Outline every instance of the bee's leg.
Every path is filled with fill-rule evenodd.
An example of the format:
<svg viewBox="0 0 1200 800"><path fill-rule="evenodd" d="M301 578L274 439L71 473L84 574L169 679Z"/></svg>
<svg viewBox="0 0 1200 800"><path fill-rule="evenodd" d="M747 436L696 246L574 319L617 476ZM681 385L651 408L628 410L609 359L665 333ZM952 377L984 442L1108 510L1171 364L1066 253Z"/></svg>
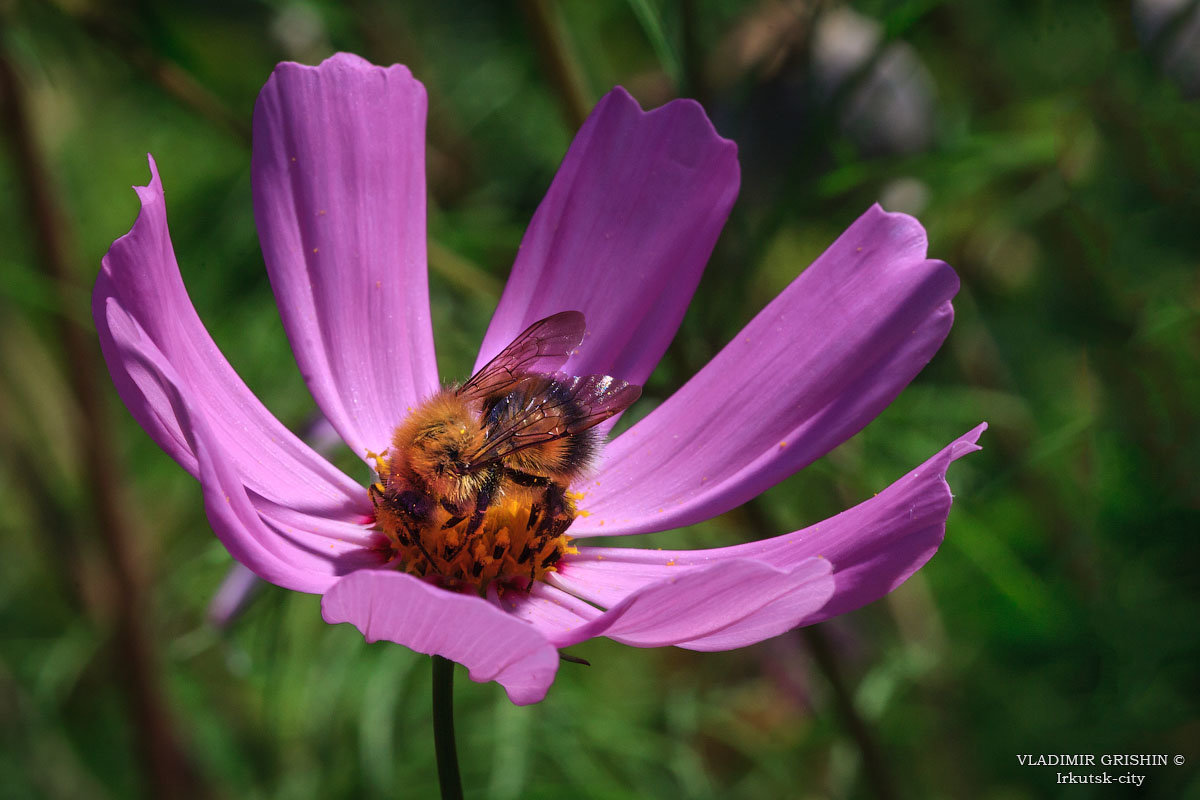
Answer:
<svg viewBox="0 0 1200 800"><path fill-rule="evenodd" d="M527 532L536 532L546 510L545 505L539 502L535 502L531 504L527 527Z"/></svg>
<svg viewBox="0 0 1200 800"><path fill-rule="evenodd" d="M550 483L546 488L544 495L546 508L545 518L541 522L539 534L551 538L562 534L573 520L573 516L569 512L569 507L566 497L566 488L556 483Z"/></svg>
<svg viewBox="0 0 1200 800"><path fill-rule="evenodd" d="M427 493L411 490L396 492L388 492L381 481L368 486L369 497L376 508L386 508L399 522L394 531L395 535L401 545L416 547L425 558L430 567L436 569L436 563L424 545L420 533L421 526L427 521L433 509L432 502Z"/></svg>
<svg viewBox="0 0 1200 800"><path fill-rule="evenodd" d="M440 526L442 530L447 530L455 527L462 522L467 519L467 515L463 514L459 515L453 516Z"/></svg>
<svg viewBox="0 0 1200 800"><path fill-rule="evenodd" d="M433 509L431 500L428 495L419 491L407 490L391 494L384 492L378 483L369 487L369 495L376 504L383 503L390 509L397 512L406 518L418 524L426 522Z"/></svg>
<svg viewBox="0 0 1200 800"><path fill-rule="evenodd" d="M487 510L497 496L500 486L502 473L498 470L490 472L476 495L476 505L459 544L455 547L445 549L447 561L453 558L461 551L471 545L479 532Z"/></svg>
<svg viewBox="0 0 1200 800"><path fill-rule="evenodd" d="M421 539L420 532L416 530L409 530L408 535L413 545L415 545L425 558L430 567L434 569L438 569L437 564L424 545Z"/></svg>
<svg viewBox="0 0 1200 800"><path fill-rule="evenodd" d="M539 555L549 542L564 532L573 520L565 494L566 489L558 484L548 481L544 489L542 502L534 503L531 509L529 525L530 537L517 560L519 564L529 558L530 581L535 580L538 569L546 569L554 565L561 557L561 552L556 548L539 560Z"/></svg>
<svg viewBox="0 0 1200 800"><path fill-rule="evenodd" d="M486 512L498 494L501 481L501 473L497 471L490 474L478 493L476 499L476 506L464 534L468 540L475 535L481 526Z"/></svg>
<svg viewBox="0 0 1200 800"><path fill-rule="evenodd" d="M543 520L546 508L544 503L534 501L531 505L527 525L527 538L519 555L514 552L516 564L521 565L529 562L531 583L535 578L537 565L535 556L545 541L540 534L540 524Z"/></svg>
<svg viewBox="0 0 1200 800"><path fill-rule="evenodd" d="M552 482L548 477L536 475L509 468L505 468L503 472L504 476L516 484L525 487L546 487L550 486Z"/></svg>

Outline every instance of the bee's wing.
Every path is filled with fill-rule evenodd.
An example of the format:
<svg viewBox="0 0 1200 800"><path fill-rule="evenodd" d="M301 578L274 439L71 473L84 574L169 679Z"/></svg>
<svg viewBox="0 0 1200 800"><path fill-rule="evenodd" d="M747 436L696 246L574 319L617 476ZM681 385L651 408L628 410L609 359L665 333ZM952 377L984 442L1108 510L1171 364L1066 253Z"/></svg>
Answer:
<svg viewBox="0 0 1200 800"><path fill-rule="evenodd" d="M500 428L491 430L485 444L469 457L470 469L478 469L517 451L569 435L581 433L628 408L640 395L642 387L604 375L573 376L557 373L548 378L558 384L556 391L540 392L534 395L528 404Z"/></svg>
<svg viewBox="0 0 1200 800"><path fill-rule="evenodd" d="M585 316L579 311L564 311L535 322L476 373L457 391L458 395L467 399L482 399L501 391L515 383L521 375L552 372L562 365L582 340L585 330Z"/></svg>

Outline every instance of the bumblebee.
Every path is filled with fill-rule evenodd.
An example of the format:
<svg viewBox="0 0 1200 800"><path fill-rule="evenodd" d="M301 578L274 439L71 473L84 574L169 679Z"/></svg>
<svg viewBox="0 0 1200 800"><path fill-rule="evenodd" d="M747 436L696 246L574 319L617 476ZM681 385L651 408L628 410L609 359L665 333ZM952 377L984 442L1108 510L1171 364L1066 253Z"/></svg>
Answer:
<svg viewBox="0 0 1200 800"><path fill-rule="evenodd" d="M581 312L565 311L535 322L466 382L445 388L418 406L395 430L389 451L375 458L378 479L369 489L378 522L405 568L412 573L485 587L491 580L538 579L570 549L564 532L576 515L575 496L568 487L590 466L600 445L595 426L628 408L640 395L641 387L604 375L570 376L557 371L582 341L586 322Z"/></svg>

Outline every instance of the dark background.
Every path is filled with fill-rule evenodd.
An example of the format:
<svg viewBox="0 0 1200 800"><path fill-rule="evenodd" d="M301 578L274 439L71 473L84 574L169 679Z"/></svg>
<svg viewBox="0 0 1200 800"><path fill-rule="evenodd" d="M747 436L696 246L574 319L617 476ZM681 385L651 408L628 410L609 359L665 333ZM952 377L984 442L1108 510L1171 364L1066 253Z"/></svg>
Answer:
<svg viewBox="0 0 1200 800"><path fill-rule="evenodd" d="M336 49L408 64L429 89L430 280L439 360L446 378L465 377L525 227L584 113L617 82L650 108L677 96L696 96L741 151L743 190L679 336L646 390L650 399L667 396L872 202L918 215L930 232L930 254L953 263L963 280L953 332L935 360L869 429L753 505L688 531L646 538L656 547L728 544L807 525L872 495L983 418L991 423L978 452L950 468L956 499L945 544L927 568L886 600L820 627L726 654L631 649L600 639L575 649L594 666L565 665L543 704L514 708L497 685L458 680L457 719L467 796L494 798L618 797L757 798L1079 798L1135 795L1130 789L1055 785L1055 767L1020 767L1017 753L1181 753L1186 765L1107 770L1148 775L1138 797L1200 797L1199 409L1200 108L1200 13L1195 2L1042 2L631 0L627 2L421 3L267 1L181 4L0 1L0 70L5 136L0 175L0 797L98 798L181 794L234 798L427 797L435 793L427 658L320 621L318 598L266 587L227 629L209 624L205 609L232 561L207 528L197 486L143 435L112 392L92 331L87 298L103 252L132 224L150 150L163 173L174 245L195 305L234 366L284 422L302 431L314 412L279 325L252 224L248 127L255 95L279 59L315 63Z"/></svg>

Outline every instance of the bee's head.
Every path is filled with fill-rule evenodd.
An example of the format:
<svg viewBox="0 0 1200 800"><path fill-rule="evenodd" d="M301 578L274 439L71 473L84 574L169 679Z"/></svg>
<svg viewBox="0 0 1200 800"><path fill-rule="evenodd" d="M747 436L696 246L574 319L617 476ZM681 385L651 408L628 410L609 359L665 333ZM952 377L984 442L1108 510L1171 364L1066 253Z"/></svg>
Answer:
<svg viewBox="0 0 1200 800"><path fill-rule="evenodd" d="M408 470L418 478L435 498L457 505L465 503L473 496L479 479L470 469L469 457L481 447L483 434L477 421L464 408L460 414L456 406L438 409L432 409L433 413L418 415L398 431L393 444L393 460L398 456L403 459Z"/></svg>

